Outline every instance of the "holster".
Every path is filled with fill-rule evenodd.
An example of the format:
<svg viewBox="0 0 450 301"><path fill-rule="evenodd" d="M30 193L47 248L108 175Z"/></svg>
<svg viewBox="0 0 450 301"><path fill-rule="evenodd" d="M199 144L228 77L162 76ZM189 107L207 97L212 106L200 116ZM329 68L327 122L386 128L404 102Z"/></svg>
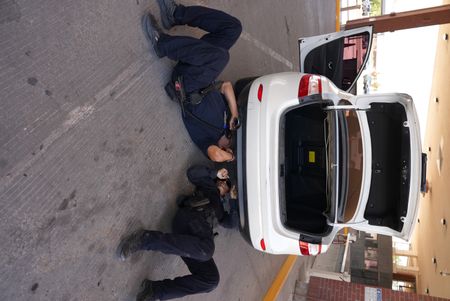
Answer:
<svg viewBox="0 0 450 301"><path fill-rule="evenodd" d="M190 206L192 208L198 208L205 205L209 204L210 202L208 198L202 198L200 199L192 199L188 202L188 206Z"/></svg>
<svg viewBox="0 0 450 301"><path fill-rule="evenodd" d="M178 102L180 105L183 117L185 115L184 104L186 101L186 95L182 78L182 76L178 76L174 83L171 81L166 84L165 89L166 92L169 97L174 101Z"/></svg>
<svg viewBox="0 0 450 301"><path fill-rule="evenodd" d="M166 84L165 89L166 92L171 99L180 103L183 108L184 103L188 102L193 105L197 105L201 103L204 97L209 93L214 90L219 90L224 82L218 81L213 83L202 89L197 92L192 92L187 94L184 87L183 76L178 76L174 82L170 81L170 82Z"/></svg>
<svg viewBox="0 0 450 301"><path fill-rule="evenodd" d="M178 199L177 203L179 207L188 207L192 208L201 209L201 207L209 204L210 200L206 197L200 191L196 191L193 195L188 196L184 196Z"/></svg>

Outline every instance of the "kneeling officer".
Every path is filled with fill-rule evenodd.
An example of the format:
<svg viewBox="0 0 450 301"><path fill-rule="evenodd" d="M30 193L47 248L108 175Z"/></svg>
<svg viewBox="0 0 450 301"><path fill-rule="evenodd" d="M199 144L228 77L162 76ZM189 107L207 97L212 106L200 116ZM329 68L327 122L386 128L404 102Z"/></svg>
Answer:
<svg viewBox="0 0 450 301"><path fill-rule="evenodd" d="M135 299L139 301L164 300L182 297L186 295L209 292L216 288L219 282L219 273L212 257L215 248L213 227L216 221L226 228L237 228L238 224L237 197L236 187L230 187L227 170L223 168L217 171L208 168L204 166L194 166L188 170L187 175L190 182L196 186L196 190L192 196L180 197L177 201L179 208L172 224L173 233L163 233L159 231L139 230L127 237L120 243L117 252L123 261L136 251L143 250L159 251L166 254L180 255L192 274L172 279L153 281L146 279L141 284L141 290ZM230 192L230 213L226 212L223 207L225 195Z"/></svg>

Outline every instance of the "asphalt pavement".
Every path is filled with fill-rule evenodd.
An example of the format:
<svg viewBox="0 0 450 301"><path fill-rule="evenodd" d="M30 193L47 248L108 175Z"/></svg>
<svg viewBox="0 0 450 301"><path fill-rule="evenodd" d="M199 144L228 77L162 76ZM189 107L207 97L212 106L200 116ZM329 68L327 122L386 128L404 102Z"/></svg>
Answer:
<svg viewBox="0 0 450 301"><path fill-rule="evenodd" d="M2 0L0 6L0 300L131 300L143 278L157 279L174 277L188 272L179 258L151 252L137 254L127 262L119 262L113 254L121 237L140 227L169 231L171 219L176 209L174 200L178 194L192 191L184 173L191 164L208 162L191 141L181 121L179 109L165 94L163 86L168 81L173 63L167 59L159 59L151 52L141 29L141 16L149 9L159 17L156 1L99 1L38 0L34 1ZM232 49L230 62L220 79L233 81L245 77L298 69L297 38L334 31L335 0L305 1L230 1L184 1L186 5L204 5L223 10L242 20L244 30L236 45ZM238 232L219 229L214 257L220 270L221 282L216 290L200 297L206 300L260 300L286 257L258 253L243 240ZM181 27L171 30L169 34L203 34L198 30ZM198 295L183 300L199 300Z"/></svg>

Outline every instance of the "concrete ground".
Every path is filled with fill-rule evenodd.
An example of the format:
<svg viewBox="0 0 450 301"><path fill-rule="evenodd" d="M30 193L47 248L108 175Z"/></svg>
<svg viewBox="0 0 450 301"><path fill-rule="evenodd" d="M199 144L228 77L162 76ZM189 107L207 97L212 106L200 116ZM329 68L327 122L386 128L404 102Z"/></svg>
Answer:
<svg viewBox="0 0 450 301"><path fill-rule="evenodd" d="M450 51L450 42L443 39L444 33L450 34L450 23L440 26L433 80L432 93L429 106L428 119L424 149L428 155L427 179L431 185L431 191L422 198L419 216L420 223L416 225L413 242L413 246L418 254L418 263L420 271L418 282L418 294L424 294L428 287L430 295L445 298L450 298L450 258L449 254L450 236L448 225L450 221L450 211L448 198L450 191L449 187L450 171L449 164L450 151L448 144L450 140ZM440 224L443 218L447 220L447 227ZM437 264L432 263L433 256L437 259ZM443 276L441 272L449 273ZM440 101L435 101L436 96ZM450 1L446 0L447 5Z"/></svg>
<svg viewBox="0 0 450 301"><path fill-rule="evenodd" d="M181 121L178 107L167 98L162 87L168 80L173 63L167 59L158 59L150 51L140 27L140 18L148 8L158 13L156 1L137 0L133 1L3 0L0 6L0 300L126 300L132 298L144 276L154 279L176 276L188 272L179 258L156 253L138 254L126 262L119 262L113 254L122 236L139 227L169 231L171 218L175 211L174 200L178 194L192 191L185 177L185 170L192 164L207 161L193 145ZM297 37L334 31L335 0L307 1L230 1L213 1L185 1L184 4L202 4L227 11L242 20L244 31L231 53L231 61L221 78L234 80L242 77L298 69ZM215 258L221 274L221 281L216 291L200 297L206 300L260 300L286 257L259 253L246 244L237 232L219 229ZM170 34L193 33L185 28L176 28ZM184 300L198 300L198 295Z"/></svg>

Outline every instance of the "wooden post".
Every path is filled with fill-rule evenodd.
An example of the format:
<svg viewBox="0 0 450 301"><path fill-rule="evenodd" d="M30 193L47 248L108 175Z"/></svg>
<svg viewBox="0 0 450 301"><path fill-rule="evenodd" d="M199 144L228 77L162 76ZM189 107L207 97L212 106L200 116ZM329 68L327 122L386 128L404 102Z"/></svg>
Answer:
<svg viewBox="0 0 450 301"><path fill-rule="evenodd" d="M446 5L398 13L392 13L388 15L384 15L348 21L345 26L345 29L349 29L373 25L373 33L378 33L412 28L449 23L450 23L450 4Z"/></svg>
<svg viewBox="0 0 450 301"><path fill-rule="evenodd" d="M335 28L336 32L339 32L341 27L341 12L340 10L341 2L340 0L336 0L336 11Z"/></svg>

